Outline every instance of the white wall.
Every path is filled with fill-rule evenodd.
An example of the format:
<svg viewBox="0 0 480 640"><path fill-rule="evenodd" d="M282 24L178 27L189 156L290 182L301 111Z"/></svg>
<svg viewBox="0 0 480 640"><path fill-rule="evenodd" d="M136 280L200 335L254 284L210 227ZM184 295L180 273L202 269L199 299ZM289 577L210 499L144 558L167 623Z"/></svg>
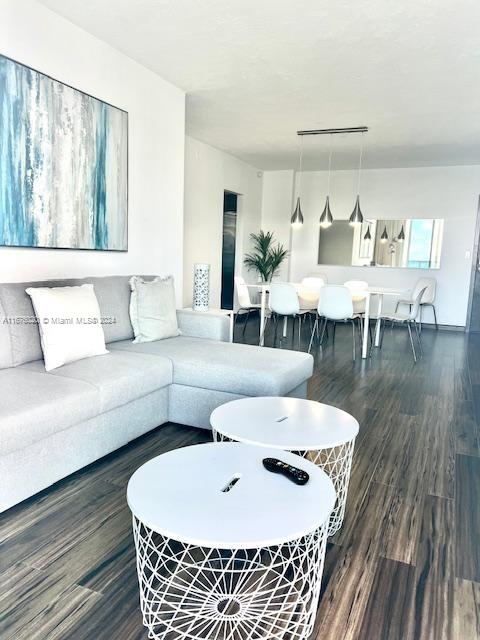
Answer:
<svg viewBox="0 0 480 640"><path fill-rule="evenodd" d="M291 249L290 243L291 239L290 228L290 224L279 224L279 220L285 221L289 221L292 214L294 175L294 170L285 170L281 171L270 171L263 174L262 212L261 227L265 232L270 231L274 231L276 240L282 244L286 249ZM280 268L278 275L279 280L289 280L289 263L287 259Z"/></svg>
<svg viewBox="0 0 480 640"><path fill-rule="evenodd" d="M244 276L247 281L256 282L255 275L247 272L242 263L242 257L249 248L249 234L260 230L262 199L262 176L258 169L210 146L187 136L185 152L185 206L184 229L184 304L189 307L192 303L193 271L195 262L206 262L211 264L210 295L210 306L220 307L223 228L223 203L224 189L240 194L238 201L236 247L236 274Z"/></svg>
<svg viewBox="0 0 480 640"><path fill-rule="evenodd" d="M0 0L0 31L1 53L129 112L129 249L127 253L57 250L0 248L0 281L17 281L55 277L141 273L172 273L176 280L178 301L182 299L183 239L184 114L184 93L148 70L36 2L28 0Z"/></svg>
<svg viewBox="0 0 480 640"><path fill-rule="evenodd" d="M480 193L480 166L461 166L402 169L365 170L362 175L361 204L364 216L388 219L411 217L443 218L445 222L441 267L437 270L390 269L371 267L344 267L317 265L318 241L318 220L325 204L327 172L304 172L302 176L301 197L305 223L302 229L293 232L291 279L296 282L309 273L324 272L331 283L342 283L348 279L363 279L372 284L410 289L421 275L436 277L438 283L437 304L438 319L441 324L464 326L466 322L471 266L478 198ZM348 219L354 205L357 173L353 171L334 171L331 178L331 208L335 219ZM269 187L278 192L279 186L275 176L278 172L265 172L263 203L270 203L274 198L266 192ZM285 234L289 228L290 212L279 211L275 232ZM272 228L274 212L270 204L261 214Z"/></svg>

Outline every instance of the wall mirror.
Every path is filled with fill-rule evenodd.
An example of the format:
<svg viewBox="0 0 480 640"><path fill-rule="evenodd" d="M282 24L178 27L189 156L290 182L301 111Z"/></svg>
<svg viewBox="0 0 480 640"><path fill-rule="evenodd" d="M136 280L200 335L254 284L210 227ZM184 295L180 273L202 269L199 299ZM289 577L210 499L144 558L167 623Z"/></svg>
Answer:
<svg viewBox="0 0 480 640"><path fill-rule="evenodd" d="M335 220L329 228L320 228L318 259L318 264L323 265L356 266L368 266L425 269L440 269L441 252L443 233L443 219L398 219L394 220L370 219L365 218L362 224L351 226L347 220Z"/></svg>

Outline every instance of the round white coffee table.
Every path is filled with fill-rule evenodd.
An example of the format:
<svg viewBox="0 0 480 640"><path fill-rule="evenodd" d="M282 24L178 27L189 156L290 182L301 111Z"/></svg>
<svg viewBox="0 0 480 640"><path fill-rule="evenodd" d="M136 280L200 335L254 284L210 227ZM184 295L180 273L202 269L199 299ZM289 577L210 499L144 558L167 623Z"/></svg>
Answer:
<svg viewBox="0 0 480 640"><path fill-rule="evenodd" d="M148 461L134 473L128 484L127 499L132 512L142 615L150 638L165 640L237 640L278 639L305 640L313 630L322 574L329 517L335 501L335 492L331 480L318 467L287 452L238 444L211 443L174 450ZM276 456L310 473L307 485L299 486L280 475L269 473L262 465L263 457Z"/></svg>
<svg viewBox="0 0 480 640"><path fill-rule="evenodd" d="M293 452L313 462L325 471L332 480L337 494L337 501L331 515L328 536L332 535L339 530L343 522L355 440L359 430L359 424L355 418L342 410L325 404L303 399L280 397L256 397L236 400L222 405L213 411L210 419L215 441L235 441L260 446L266 446Z"/></svg>

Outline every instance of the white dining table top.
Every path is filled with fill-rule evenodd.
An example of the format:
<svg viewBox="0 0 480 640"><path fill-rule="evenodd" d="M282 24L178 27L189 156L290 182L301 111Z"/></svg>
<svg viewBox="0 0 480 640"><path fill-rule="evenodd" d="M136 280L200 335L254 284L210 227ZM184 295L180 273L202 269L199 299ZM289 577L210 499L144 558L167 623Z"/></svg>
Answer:
<svg viewBox="0 0 480 640"><path fill-rule="evenodd" d="M264 283L246 284L247 288L248 287L259 289L265 288L269 288L272 284L276 284L276 283L267 282L269 283L262 282ZM300 283L292 282L283 282L278 284L289 284L295 287L298 287L305 286Z"/></svg>
<svg viewBox="0 0 480 640"><path fill-rule="evenodd" d="M373 295L384 295L399 296L403 295L407 292L401 289L388 287L378 286L371 285L364 291ZM257 283L253 284L247 284L246 286L251 288L260 289L264 288L268 289L272 283ZM297 288L300 288L305 286L300 283L294 282L289 282L285 284L289 284ZM304 287L307 289L309 287Z"/></svg>
<svg viewBox="0 0 480 640"><path fill-rule="evenodd" d="M369 294L386 295L399 296L403 295L407 292L401 289L393 288L378 286L369 286L366 290Z"/></svg>

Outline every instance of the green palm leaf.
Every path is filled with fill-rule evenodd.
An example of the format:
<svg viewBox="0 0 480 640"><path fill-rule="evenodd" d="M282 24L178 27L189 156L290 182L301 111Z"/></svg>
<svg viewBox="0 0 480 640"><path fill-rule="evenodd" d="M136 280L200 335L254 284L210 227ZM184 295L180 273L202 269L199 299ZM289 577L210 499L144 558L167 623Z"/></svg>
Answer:
<svg viewBox="0 0 480 640"><path fill-rule="evenodd" d="M271 280L273 276L277 274L282 263L288 255L288 251L279 243L274 244L274 236L273 232L265 232L262 230L257 234L250 234L253 247L253 251L245 255L244 259L244 263L248 270L253 270L257 271L263 281L267 282Z"/></svg>

